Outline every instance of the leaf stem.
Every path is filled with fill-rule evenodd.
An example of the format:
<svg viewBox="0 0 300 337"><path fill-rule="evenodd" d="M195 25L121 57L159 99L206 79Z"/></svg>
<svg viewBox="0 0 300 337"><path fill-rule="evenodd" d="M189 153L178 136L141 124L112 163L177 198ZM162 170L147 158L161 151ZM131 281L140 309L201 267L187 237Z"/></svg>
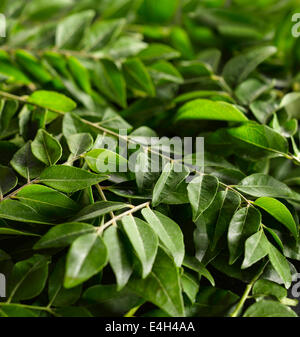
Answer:
<svg viewBox="0 0 300 337"><path fill-rule="evenodd" d="M268 263L265 263L259 272L251 281L246 287L246 288L242 296L235 309L230 315L230 317L236 317L238 316L246 301L247 300L250 293L254 284L259 278L262 274L265 268Z"/></svg>
<svg viewBox="0 0 300 337"><path fill-rule="evenodd" d="M97 228L97 232L100 236L102 234L105 229L122 218L127 215L129 215L137 211L146 207L150 204L150 202L146 202L137 206L133 206L131 205L132 208L129 210L119 215L114 217L114 218L107 222ZM129 204L128 206L130 207Z"/></svg>
<svg viewBox="0 0 300 337"><path fill-rule="evenodd" d="M96 184L96 186L95 184L96 188L98 191L101 197L104 201L107 201L107 199L103 191L101 186L99 185L101 184ZM116 218L115 217L114 213L112 212L114 211L110 211L109 213L112 219ZM116 223L114 220L114 224L116 225Z"/></svg>

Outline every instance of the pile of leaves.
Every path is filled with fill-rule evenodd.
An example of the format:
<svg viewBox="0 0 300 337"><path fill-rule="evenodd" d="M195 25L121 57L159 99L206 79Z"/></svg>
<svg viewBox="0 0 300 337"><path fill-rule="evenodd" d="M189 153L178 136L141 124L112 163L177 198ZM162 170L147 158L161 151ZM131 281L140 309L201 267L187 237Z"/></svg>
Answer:
<svg viewBox="0 0 300 337"><path fill-rule="evenodd" d="M300 43L292 34L292 15L297 12L297 1L287 0L209 0L150 0L1 0L0 11L6 16L7 36L0 40L0 271L7 279L7 293L0 303L0 316L247 316L295 316L296 299L287 297L287 292L297 274L297 263L300 259L299 231L300 189L300 158L298 120L300 116ZM136 145L136 138L163 137L204 137L204 165L198 171L193 165L195 155L190 155L190 166L171 156L162 156L162 171L144 173L142 167L152 160L147 154L156 151L157 145L138 143L135 172L115 172L98 164L100 156L127 165L126 157L103 146L113 140Z"/></svg>

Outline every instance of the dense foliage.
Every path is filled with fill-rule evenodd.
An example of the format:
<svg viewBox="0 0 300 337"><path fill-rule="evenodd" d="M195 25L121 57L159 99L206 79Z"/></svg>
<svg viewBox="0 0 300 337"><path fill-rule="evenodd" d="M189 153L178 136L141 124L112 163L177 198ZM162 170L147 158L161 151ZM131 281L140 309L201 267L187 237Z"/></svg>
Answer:
<svg viewBox="0 0 300 337"><path fill-rule="evenodd" d="M7 37L0 40L0 271L7 279L7 297L0 302L0 316L297 316L293 308L297 301L286 296L300 259L299 225L300 195L300 159L298 121L300 117L300 42L292 34L292 14L297 12L297 0L231 0L51 0L1 0L0 10L7 18ZM193 165L194 156L190 155L190 165L183 164L172 154L168 157L161 155L164 170L144 173L141 168L151 159L147 154L156 151L158 147L138 142L137 138L164 137L204 137L205 145L204 164L199 171ZM126 166L127 159L102 145L117 139L127 144L139 144L136 160L137 172L113 172L109 166L104 170L98 165L100 156ZM175 169L179 165L184 168L179 172Z"/></svg>

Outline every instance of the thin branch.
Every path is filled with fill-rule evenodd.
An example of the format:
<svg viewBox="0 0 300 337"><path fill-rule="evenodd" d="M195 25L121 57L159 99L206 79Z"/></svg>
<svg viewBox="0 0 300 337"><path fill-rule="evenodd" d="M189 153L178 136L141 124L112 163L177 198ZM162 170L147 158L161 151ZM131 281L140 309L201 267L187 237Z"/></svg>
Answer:
<svg viewBox="0 0 300 337"><path fill-rule="evenodd" d="M135 206L129 210L117 216L116 216L111 220L98 227L97 232L100 236L102 234L105 229L122 218L127 215L129 215L142 209L148 206L149 206L150 202L146 202L137 206Z"/></svg>
<svg viewBox="0 0 300 337"><path fill-rule="evenodd" d="M101 184L96 184L96 186L95 184L96 188L98 191L101 197L104 201L107 201L107 199L103 191L101 186L99 185ZM112 219L115 219L115 215L114 215L113 211L110 211L109 213ZM113 223L116 225L116 222Z"/></svg>
<svg viewBox="0 0 300 337"><path fill-rule="evenodd" d="M268 262L265 264L264 264L259 272L251 281L246 287L246 288L242 296L235 309L230 315L232 317L237 317L242 309L246 301L249 297L249 295L252 289L254 284L259 278L263 273L266 266L267 266Z"/></svg>

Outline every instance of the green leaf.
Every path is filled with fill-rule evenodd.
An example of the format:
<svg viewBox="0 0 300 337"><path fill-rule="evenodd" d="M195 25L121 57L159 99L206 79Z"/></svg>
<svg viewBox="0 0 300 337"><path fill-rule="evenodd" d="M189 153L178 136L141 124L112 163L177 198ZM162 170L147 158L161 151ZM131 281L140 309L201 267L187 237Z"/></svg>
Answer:
<svg viewBox="0 0 300 337"><path fill-rule="evenodd" d="M52 306L57 307L63 307L68 306L73 304L80 298L82 286L80 285L76 287L69 289L64 288L63 285L65 269L65 258L63 257L56 264L54 269L49 278L48 288L48 292L49 302Z"/></svg>
<svg viewBox="0 0 300 337"><path fill-rule="evenodd" d="M162 203L169 197L171 193L175 191L176 189L183 181L189 174L189 172L185 166L172 161L171 163L168 163L164 166L163 171L155 185L153 192L153 197L152 202L154 207Z"/></svg>
<svg viewBox="0 0 300 337"><path fill-rule="evenodd" d="M244 314L244 317L298 317L296 313L293 310L286 306L280 303L273 301L268 301L262 300L264 301L259 301L248 308Z"/></svg>
<svg viewBox="0 0 300 337"><path fill-rule="evenodd" d="M64 282L64 288L72 288L82 283L101 271L107 263L108 257L107 249L101 237L96 233L92 233L90 234L86 234L79 237L73 242L68 253L67 257L66 270Z"/></svg>
<svg viewBox="0 0 300 337"><path fill-rule="evenodd" d="M260 231L254 234L246 240L245 245L245 255L244 260L242 265L242 269L248 268L252 265L260 260L268 254L269 244L269 243L263 231L261 229Z"/></svg>
<svg viewBox="0 0 300 337"><path fill-rule="evenodd" d="M33 55L30 53L24 50L17 50L15 54L16 59L17 63L21 65L27 72L28 73L37 80L42 83L46 83L51 81L52 80L52 76L39 60Z"/></svg>
<svg viewBox="0 0 300 337"><path fill-rule="evenodd" d="M24 11L24 15L29 19L35 20L38 21L43 21L49 19L49 18L54 16L61 10L71 5L72 5L72 0L54 0L50 2L46 0L34 0L29 3L26 6Z"/></svg>
<svg viewBox="0 0 300 337"><path fill-rule="evenodd" d="M109 43L117 38L121 31L125 23L125 19L116 19L104 20L101 18L94 23L87 32L85 38L83 42L87 49L92 50L98 50L102 48Z"/></svg>
<svg viewBox="0 0 300 337"><path fill-rule="evenodd" d="M59 111L63 113L65 112L69 112L75 109L76 107L76 103L72 100L64 95L53 91L39 90L38 90L29 96L28 101L30 103L36 104L39 106L50 110Z"/></svg>
<svg viewBox="0 0 300 337"><path fill-rule="evenodd" d="M90 95L91 91L91 85L89 73L88 71L78 59L72 56L71 55L68 59L68 65L70 69L71 73L73 77L76 81L81 89Z"/></svg>
<svg viewBox="0 0 300 337"><path fill-rule="evenodd" d="M240 191L255 197L268 197L288 199L296 200L300 200L299 194L291 190L287 185L272 177L261 173L256 173L247 177L241 181L239 185L236 185L236 188Z"/></svg>
<svg viewBox="0 0 300 337"><path fill-rule="evenodd" d="M256 281L252 289L252 294L255 296L273 296L280 300L286 297L287 297L287 290L281 286L274 282L268 280L262 279L258 279L260 280Z"/></svg>
<svg viewBox="0 0 300 337"><path fill-rule="evenodd" d="M14 101L10 100L6 101L2 100L4 101L0 101L0 132L3 132L9 128L11 121L13 117L17 111L19 107L19 105L17 101Z"/></svg>
<svg viewBox="0 0 300 337"><path fill-rule="evenodd" d="M235 93L235 94L239 100L243 105L248 105L258 98L261 95L272 87L272 82L271 84L267 83L264 83L256 79L250 78L243 82L236 88Z"/></svg>
<svg viewBox="0 0 300 337"><path fill-rule="evenodd" d="M0 317L39 317L39 316L41 312L36 310L31 310L24 306L20 304L11 304L3 303L0 307Z"/></svg>
<svg viewBox="0 0 300 337"><path fill-rule="evenodd" d="M48 264L49 262L47 258L41 255L35 255L30 258L16 263L12 271L11 280L9 284L9 298L16 301L23 300L27 300L33 298L37 296L41 293L45 286L47 280L48 274Z"/></svg>
<svg viewBox="0 0 300 337"><path fill-rule="evenodd" d="M179 2L178 0L163 0L160 2L160 6L158 6L150 0L144 0L142 3L141 7L139 9L139 14L143 17L141 18L147 22L159 23L160 24L170 20L174 15L178 6Z"/></svg>
<svg viewBox="0 0 300 337"><path fill-rule="evenodd" d="M15 153L10 163L11 165L20 175L28 180L35 178L42 172L44 168L44 164L38 160L36 158L32 153L31 146L31 142L29 141Z"/></svg>
<svg viewBox="0 0 300 337"><path fill-rule="evenodd" d="M79 223L73 222L75 223L66 223L57 225L52 228L34 245L34 249L41 249L56 248L65 247L69 245L79 237L88 234L95 232L95 227L91 225L84 223Z"/></svg>
<svg viewBox="0 0 300 337"><path fill-rule="evenodd" d="M261 197L254 202L255 205L260 207L270 214L277 220L290 230L290 231L294 236L296 240L298 236L298 229L293 217L287 207L279 201L273 198L267 197Z"/></svg>
<svg viewBox="0 0 300 337"><path fill-rule="evenodd" d="M0 164L0 197L3 197L4 193L5 194L14 188L17 184L18 180L13 171L9 167L1 166Z"/></svg>
<svg viewBox="0 0 300 337"><path fill-rule="evenodd" d="M212 249L214 249L221 238L227 230L231 220L235 212L240 205L241 201L240 196L232 191L227 189L225 192L220 192L221 194L222 202L215 227L213 239L212 244Z"/></svg>
<svg viewBox="0 0 300 337"><path fill-rule="evenodd" d="M39 180L46 185L58 190L68 193L72 193L86 188L107 179L107 176L94 174L82 169L74 167L62 165L47 167L42 173Z"/></svg>
<svg viewBox="0 0 300 337"><path fill-rule="evenodd" d="M158 237L149 225L145 222L138 218L129 215L122 218L123 228L133 248L136 255L141 263L142 267L142 277L144 278L148 276L151 271L157 253L158 245Z"/></svg>
<svg viewBox="0 0 300 337"><path fill-rule="evenodd" d="M234 103L234 102L230 96L225 92L220 91L204 90L196 90L198 91L193 91L186 93L184 93L178 96L174 99L174 103L183 103L187 101L194 100L198 98L211 98L211 100L215 101L216 99L225 101L230 103Z"/></svg>
<svg viewBox="0 0 300 337"><path fill-rule="evenodd" d="M268 251L268 255L271 263L274 268L283 281L287 289L290 287L292 280L289 263L288 262L285 257L281 254L277 248L272 245L272 244L268 243L268 248L267 246Z"/></svg>
<svg viewBox="0 0 300 337"><path fill-rule="evenodd" d="M169 62L162 60L161 60L151 64L148 68L149 72L155 84L158 85L170 82L174 83L181 84L183 83L183 79L179 71Z"/></svg>
<svg viewBox="0 0 300 337"><path fill-rule="evenodd" d="M223 76L226 81L230 86L234 86L246 79L251 72L261 63L267 59L267 58L276 53L277 49L272 46L266 46L262 47L259 47L234 57L228 61L224 67L223 72Z"/></svg>
<svg viewBox="0 0 300 337"><path fill-rule="evenodd" d="M199 290L199 283L195 276L185 271L181 277L181 282L182 288L184 292L188 297L192 303L195 303L197 294Z"/></svg>
<svg viewBox="0 0 300 337"><path fill-rule="evenodd" d="M174 27L171 31L170 38L170 42L173 47L181 53L181 57L185 59L193 59L194 55L194 52L192 44L189 36L185 30L183 28L179 27Z"/></svg>
<svg viewBox="0 0 300 337"><path fill-rule="evenodd" d="M161 242L167 249L173 257L175 263L179 268L181 265L184 257L185 251L182 231L178 225L174 221L168 217L156 211L153 211L149 208L144 208L142 211L142 215L157 235Z"/></svg>
<svg viewBox="0 0 300 337"><path fill-rule="evenodd" d="M11 228L6 227L2 228L0 226L0 235L12 235L29 236L39 236L39 235L32 233L19 230L18 230Z"/></svg>
<svg viewBox="0 0 300 337"><path fill-rule="evenodd" d="M32 81L19 69L14 65L11 65L11 64L7 62L2 62L4 61L0 60L0 74L3 76L7 77L10 81L14 81L14 82L26 85L30 84Z"/></svg>
<svg viewBox="0 0 300 337"><path fill-rule="evenodd" d="M45 186L35 184L26 186L21 190L17 193L16 198L24 204L30 207L43 216L50 218L64 218L70 216L79 209L79 205L71 199L65 195L57 191Z"/></svg>
<svg viewBox="0 0 300 337"><path fill-rule="evenodd" d="M147 48L140 51L138 55L137 55L141 60L145 62L156 61L163 59L166 60L177 58L180 56L180 53L176 50L166 45L158 43L151 43Z"/></svg>
<svg viewBox="0 0 300 337"><path fill-rule="evenodd" d="M73 48L77 49L84 35L86 29L90 24L96 13L92 10L87 10L82 12L73 14L64 18L58 25L56 31L56 47L59 48L71 49Z"/></svg>
<svg viewBox="0 0 300 337"><path fill-rule="evenodd" d="M193 213L193 221L195 221L210 205L214 199L216 195L218 189L219 183L217 178L213 176L209 175L200 175L193 179L189 184L187 188L189 200L191 204Z"/></svg>
<svg viewBox="0 0 300 337"><path fill-rule="evenodd" d="M210 282L212 286L215 286L215 282L214 279L211 274L203 264L198 260L195 257L189 256L186 255L183 262L183 265L188 268L196 272L201 276L203 276Z"/></svg>
<svg viewBox="0 0 300 337"><path fill-rule="evenodd" d="M34 156L42 162L49 166L55 165L57 161L61 158L62 154L62 149L60 144L58 140L51 135L46 131L42 129L40 129L37 134L34 140L31 144L31 149Z"/></svg>
<svg viewBox="0 0 300 337"><path fill-rule="evenodd" d="M3 201L0 204L0 218L12 220L22 222L36 223L43 224L48 224L50 223L50 219L45 217L38 213L35 209L20 202L15 200L8 199Z"/></svg>
<svg viewBox="0 0 300 337"><path fill-rule="evenodd" d="M44 83L50 82L52 80L52 76L39 60L29 52L22 50L17 50L15 54L16 58L16 60L32 77L36 78L39 82Z"/></svg>
<svg viewBox="0 0 300 337"><path fill-rule="evenodd" d="M118 210L129 207L129 205L125 203L109 201L99 201L85 207L78 213L76 215L72 220L75 221L82 221L96 218L97 217L104 215L110 212Z"/></svg>
<svg viewBox="0 0 300 337"><path fill-rule="evenodd" d="M228 246L230 254L229 264L233 264L240 256L243 252L243 248L245 240L252 235L256 233L261 223L261 216L260 212L253 207L248 206L240 209L235 213L230 222L228 232Z"/></svg>
<svg viewBox="0 0 300 337"><path fill-rule="evenodd" d="M93 144L93 140L92 136L88 133L76 133L78 134L69 135L71 136L67 137L67 141L69 148L71 152L74 156L78 156L88 151L92 148Z"/></svg>
<svg viewBox="0 0 300 337"><path fill-rule="evenodd" d="M265 226L264 229L266 229L266 231L270 233L274 240L281 249L283 252L284 250L285 249L281 240L278 234L275 232L278 232L274 230Z"/></svg>
<svg viewBox="0 0 300 337"><path fill-rule="evenodd" d="M125 61L122 65L122 67L127 86L135 92L141 92L142 96L144 94L151 96L155 96L155 89L152 82L151 78L146 68L139 58L133 58Z"/></svg>
<svg viewBox="0 0 300 337"><path fill-rule="evenodd" d="M197 315L199 317L222 317L227 316L232 306L236 304L240 297L228 290L225 290L210 286L202 286L197 297L196 302L194 305L194 311L195 309L194 315Z"/></svg>
<svg viewBox="0 0 300 337"><path fill-rule="evenodd" d="M107 149L94 149L83 155L86 161L91 170L98 173L107 173L126 172L127 167L128 163L126 159L120 155L114 152Z"/></svg>
<svg viewBox="0 0 300 337"><path fill-rule="evenodd" d="M157 256L151 272L146 279L132 279L129 283L129 288L144 299L153 303L172 316L179 317L185 316L183 301L181 290L179 272L173 261L162 249L158 249Z"/></svg>
<svg viewBox="0 0 300 337"><path fill-rule="evenodd" d="M118 287L117 288L119 292L127 283L133 271L133 267L130 256L128 252L128 248L126 245L122 232L115 226L112 226L105 230L103 239L108 249L109 263L115 274Z"/></svg>
<svg viewBox="0 0 300 337"><path fill-rule="evenodd" d="M101 93L103 93L107 98L121 106L122 108L126 108L127 104L126 97L126 86L125 81L121 72L113 62L107 59L103 59L94 65L94 75L93 77L94 83Z"/></svg>
<svg viewBox="0 0 300 337"><path fill-rule="evenodd" d="M285 138L278 133L272 129L270 127L253 122L248 122L239 127L235 128L228 129L227 132L233 137L241 141L263 149L269 151L277 153L287 153L288 149L288 144Z"/></svg>
<svg viewBox="0 0 300 337"><path fill-rule="evenodd" d="M178 111L176 117L176 121L183 120L195 120L199 119L216 120L231 121L240 122L244 122L248 120L246 116L239 110L233 105L226 102L217 101L213 101L206 99L197 99L184 104Z"/></svg>

